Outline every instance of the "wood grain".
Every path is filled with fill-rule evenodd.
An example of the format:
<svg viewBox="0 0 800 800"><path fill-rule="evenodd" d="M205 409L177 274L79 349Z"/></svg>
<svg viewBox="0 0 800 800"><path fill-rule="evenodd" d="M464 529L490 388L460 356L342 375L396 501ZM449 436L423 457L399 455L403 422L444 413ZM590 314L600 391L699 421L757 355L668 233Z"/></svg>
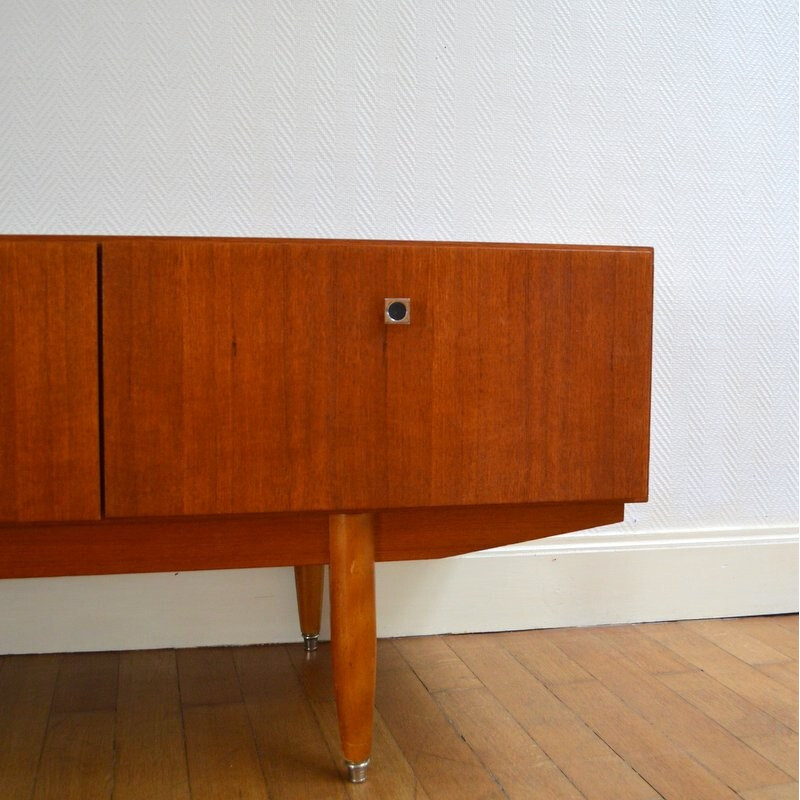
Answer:
<svg viewBox="0 0 800 800"><path fill-rule="evenodd" d="M331 645L334 686L342 750L345 760L354 763L367 761L371 754L376 665L376 627L374 573L374 517L369 514L337 514L330 517L330 577Z"/></svg>
<svg viewBox="0 0 800 800"><path fill-rule="evenodd" d="M758 666L759 671L785 687L793 691L796 696L798 692L798 661L787 661L776 664L764 664Z"/></svg>
<svg viewBox="0 0 800 800"><path fill-rule="evenodd" d="M791 734L788 728L752 703L725 686L702 670L697 670L690 672L658 675L660 681L687 700L711 719L715 720L740 739L747 741L752 738Z"/></svg>
<svg viewBox="0 0 800 800"><path fill-rule="evenodd" d="M62 655L48 722L48 726L33 794L34 799L82 800L87 797L110 797L113 780L114 758L114 743L119 657L117 653L74 653Z"/></svg>
<svg viewBox="0 0 800 800"><path fill-rule="evenodd" d="M642 634L635 626L626 625L608 626L604 631L604 640L615 646L631 662L638 668L649 674L680 673L698 670L695 666L682 659L667 647Z"/></svg>
<svg viewBox="0 0 800 800"><path fill-rule="evenodd" d="M731 620L732 624L740 628L742 632L766 644L782 653L793 661L798 661L797 628L786 628L779 617L750 617Z"/></svg>
<svg viewBox="0 0 800 800"><path fill-rule="evenodd" d="M249 718L242 702L229 704L184 706L183 715L191 793L192 800L228 800L233 797L242 800L263 800L268 794L252 735Z"/></svg>
<svg viewBox="0 0 800 800"><path fill-rule="evenodd" d="M72 653L63 655L60 664L58 677L52 701L51 713L116 710L119 667L119 654L100 652L97 653Z"/></svg>
<svg viewBox="0 0 800 800"><path fill-rule="evenodd" d="M780 786L766 787L750 791L743 795L743 800L796 800L798 796L798 787L796 782Z"/></svg>
<svg viewBox="0 0 800 800"><path fill-rule="evenodd" d="M446 690L456 690L472 688L483 688L483 684L479 680L445 642L442 636L422 636L405 638L395 640L395 646L420 680L430 693Z"/></svg>
<svg viewBox="0 0 800 800"><path fill-rule="evenodd" d="M100 513L100 480L98 418L98 346L97 341L96 246L93 242L40 239L11 240L0 236L0 464L0 521L96 519Z"/></svg>
<svg viewBox="0 0 800 800"><path fill-rule="evenodd" d="M139 520L104 520L97 523L0 526L0 577L34 577L280 566L327 563L329 559L328 514L277 514L273 515ZM377 513L375 540L376 561L443 557L611 523L623 519L622 503L578 503L462 508L400 509Z"/></svg>
<svg viewBox="0 0 800 800"><path fill-rule="evenodd" d="M230 797L260 799L266 795L266 785L253 737L231 648L186 648L177 652L177 662L191 796L205 800L224 800Z"/></svg>
<svg viewBox="0 0 800 800"><path fill-rule="evenodd" d="M14 800L35 797L116 798L186 797L187 767L181 750L186 736L194 796L419 800L456 797L584 797L588 800L645 800L729 797L742 776L742 743L778 768L768 783L738 791L735 796L765 800L797 796L797 736L757 706L710 676L718 659L725 665L731 654L715 646L691 652L691 669L661 672L668 663L660 647L642 647L635 640L657 624L614 629L602 628L405 639L379 642L373 765L367 785L355 786L343 782L329 646L326 642L309 658L300 644L186 651L173 651L0 657L0 796ZM686 703L662 703L664 692L654 692L664 714L657 720L643 690L655 681L673 689ZM704 721L696 732L697 711L717 720L733 738L716 742ZM768 635L771 622L752 620L741 628L757 640ZM612 654L624 644L633 644L630 654L620 654L621 676L612 669ZM179 660L186 704L178 708ZM796 693L781 687L787 705L796 705ZM538 642L547 642L543 659L533 657ZM741 665L757 678L761 665ZM724 759L717 751L738 740ZM581 661L572 668L566 650ZM119 680L112 662L119 657Z"/></svg>
<svg viewBox="0 0 800 800"><path fill-rule="evenodd" d="M0 796L6 800L29 800L35 781L49 716L60 660L60 655L42 655L38 656L5 656L0 669Z"/></svg>
<svg viewBox="0 0 800 800"><path fill-rule="evenodd" d="M781 769L788 776L797 781L800 770L798 766L798 734L784 733L758 737L749 737L744 741L755 751L762 755Z"/></svg>
<svg viewBox="0 0 800 800"><path fill-rule="evenodd" d="M499 643L524 667L546 685L555 685L563 683L573 683L593 679L592 675L583 669L552 642L542 637L527 637L510 634L498 637Z"/></svg>
<svg viewBox="0 0 800 800"><path fill-rule="evenodd" d="M124 653L120 655L119 686L115 731L114 800L189 800L190 795L175 652L167 650Z"/></svg>
<svg viewBox="0 0 800 800"><path fill-rule="evenodd" d="M85 800L89 798L111 798L113 767L114 711L88 711L51 714L49 721L47 736L43 748L32 800Z"/></svg>
<svg viewBox="0 0 800 800"><path fill-rule="evenodd" d="M230 648L214 647L180 649L177 656L177 666L180 683L181 706L202 705L233 704L241 701L241 691L233 659L233 652Z"/></svg>
<svg viewBox="0 0 800 800"><path fill-rule="evenodd" d="M276 515L272 517L191 518L164 520L103 521L91 524L33 525L0 527L0 577L20 577L105 574L279 566L327 562L328 553L326 516Z"/></svg>
<svg viewBox="0 0 800 800"><path fill-rule="evenodd" d="M713 678L769 714L794 732L798 732L798 713L796 697L789 700L786 692L780 683L759 672L681 623L664 623L641 627L642 632L671 649L682 658L697 666L701 666Z"/></svg>
<svg viewBox="0 0 800 800"><path fill-rule="evenodd" d="M766 617L765 618L778 625L779 625L796 634L798 630L798 616L795 614L786 614L782 615L778 615Z"/></svg>
<svg viewBox="0 0 800 800"><path fill-rule="evenodd" d="M380 643L379 660L381 664L382 680L378 682L377 708L426 792L432 798L448 797L503 798L502 790L484 768L478 757L450 724L444 713L391 643L386 641Z"/></svg>
<svg viewBox="0 0 800 800"><path fill-rule="evenodd" d="M477 506L456 508L399 509L382 511L377 515L376 532L376 560L381 561L445 557L507 544L534 540L555 534L596 527L620 521L624 518L624 505L617 502L583 502L559 504Z"/></svg>
<svg viewBox="0 0 800 800"><path fill-rule="evenodd" d="M564 800L584 797L494 697L447 644L444 637L430 636L396 639L394 645L419 679L433 696L449 721L499 783L508 797L528 797L535 786L536 797Z"/></svg>
<svg viewBox="0 0 800 800"><path fill-rule="evenodd" d="M612 692L643 720L659 727L665 719L671 721L662 728L663 735L678 747L684 747L703 754L703 766L738 792L766 785L780 784L788 778L786 774L744 744L735 736L655 678L637 669L611 641L597 633L586 633L578 637L567 630L543 633L548 638Z"/></svg>
<svg viewBox="0 0 800 800"><path fill-rule="evenodd" d="M436 700L449 720L501 786L505 796L513 799L526 800L532 796L542 800L581 800L584 796L542 750L510 716L500 702L485 688L446 691L436 694Z"/></svg>
<svg viewBox="0 0 800 800"><path fill-rule="evenodd" d="M448 636L447 643L505 708L509 714L541 748L588 800L603 800L610 797L620 800L656 800L658 794L601 736L557 696L553 687L546 686L525 668L501 646L506 636L488 635ZM568 686L594 686L595 681L582 681Z"/></svg>
<svg viewBox="0 0 800 800"><path fill-rule="evenodd" d="M301 684L284 647L238 647L234 655L240 684L270 797L276 800L340 800L347 796L344 783L340 779L333 755L327 746L311 707L304 696Z"/></svg>
<svg viewBox="0 0 800 800"><path fill-rule="evenodd" d="M451 244L320 242L273 242L142 238L104 241L103 295L107 512L115 517L301 510L348 510L445 505L647 499L652 251L641 249L463 247ZM413 323L407 327L383 324L383 297L411 296Z"/></svg>
<svg viewBox="0 0 800 800"><path fill-rule="evenodd" d="M684 800L689 797L728 800L736 800L737 794L683 750L671 743L658 727L646 721L632 710L620 699L598 682L583 682L554 687L555 694L582 718L666 800Z"/></svg>
<svg viewBox="0 0 800 800"><path fill-rule="evenodd" d="M300 629L302 634L310 636L317 636L320 630L321 622L324 578L324 565L307 565L305 566L295 566L294 572Z"/></svg>
<svg viewBox="0 0 800 800"><path fill-rule="evenodd" d="M747 664L756 665L772 664L790 661L793 657L774 648L760 638L749 635L746 630L746 626L739 625L737 620L732 619L691 620L684 623L685 627L699 634ZM797 652L793 656L797 661Z"/></svg>

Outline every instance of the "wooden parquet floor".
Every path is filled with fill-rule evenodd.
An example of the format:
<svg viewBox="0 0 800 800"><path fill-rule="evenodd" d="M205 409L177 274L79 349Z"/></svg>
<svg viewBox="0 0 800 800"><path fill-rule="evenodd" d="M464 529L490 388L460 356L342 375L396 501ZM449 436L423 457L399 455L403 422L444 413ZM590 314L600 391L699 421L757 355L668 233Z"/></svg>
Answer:
<svg viewBox="0 0 800 800"><path fill-rule="evenodd" d="M161 800L230 800L234 798L420 798L570 800L717 800L793 800L798 797L798 617L794 615L472 635L380 640L373 762L367 784L355 787L342 781L328 646L309 659L299 644L179 650L0 657L0 800Z"/></svg>

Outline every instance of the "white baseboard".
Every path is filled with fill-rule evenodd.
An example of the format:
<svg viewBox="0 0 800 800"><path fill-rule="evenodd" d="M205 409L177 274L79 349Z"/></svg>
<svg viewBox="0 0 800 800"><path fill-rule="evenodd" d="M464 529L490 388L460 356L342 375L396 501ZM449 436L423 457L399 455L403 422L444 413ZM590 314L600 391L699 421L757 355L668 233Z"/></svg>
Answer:
<svg viewBox="0 0 800 800"><path fill-rule="evenodd" d="M582 532L445 560L378 564L377 571L378 632L381 637L422 634L506 630L796 612L798 608L798 528L762 529L658 533ZM298 639L292 569L248 570L13 580L0 580L0 653L18 653L135 649L294 641ZM329 635L326 621L321 636Z"/></svg>

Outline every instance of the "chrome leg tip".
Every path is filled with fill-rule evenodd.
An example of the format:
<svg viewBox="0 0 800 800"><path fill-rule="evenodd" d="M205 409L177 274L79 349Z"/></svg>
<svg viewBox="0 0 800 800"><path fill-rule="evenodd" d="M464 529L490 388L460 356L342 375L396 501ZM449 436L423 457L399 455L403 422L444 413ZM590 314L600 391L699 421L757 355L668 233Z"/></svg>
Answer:
<svg viewBox="0 0 800 800"><path fill-rule="evenodd" d="M303 634L304 648L306 653L310 653L317 650L319 634Z"/></svg>
<svg viewBox="0 0 800 800"><path fill-rule="evenodd" d="M367 773L367 768L370 762L368 758L367 760L360 762L355 762L345 761L349 782L354 783L362 783L366 781Z"/></svg>

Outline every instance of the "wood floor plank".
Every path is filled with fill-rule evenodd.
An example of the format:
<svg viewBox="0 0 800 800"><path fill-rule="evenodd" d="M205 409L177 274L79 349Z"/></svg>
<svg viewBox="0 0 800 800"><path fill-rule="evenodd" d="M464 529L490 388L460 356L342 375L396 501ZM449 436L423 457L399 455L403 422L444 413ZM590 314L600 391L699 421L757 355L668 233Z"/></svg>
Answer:
<svg viewBox="0 0 800 800"><path fill-rule="evenodd" d="M240 648L235 649L234 659L245 703L253 730L262 769L270 796L274 800L341 800L347 796L340 774L284 646L275 645Z"/></svg>
<svg viewBox="0 0 800 800"><path fill-rule="evenodd" d="M230 798L331 798L335 800L450 800L454 798L585 798L589 800L707 800L733 798L772 800L798 796L798 746L797 615L464 636L439 636L379 642L373 757L366 785L345 782L327 643L310 659L300 645L34 656L0 656L0 799L5 800L98 800L220 800Z"/></svg>
<svg viewBox="0 0 800 800"><path fill-rule="evenodd" d="M797 634L798 632L798 614L790 614L786 615L776 615L767 617L776 623Z"/></svg>
<svg viewBox="0 0 800 800"><path fill-rule="evenodd" d="M446 644L441 636L426 636L424 637L412 637L394 640L396 647L417 676L431 693L447 689L481 688L482 684Z"/></svg>
<svg viewBox="0 0 800 800"><path fill-rule="evenodd" d="M615 646L630 661L638 668L646 673L655 675L669 673L699 672L697 667L684 660L659 642L645 636L633 626L627 625L605 626L601 629L594 629Z"/></svg>
<svg viewBox="0 0 800 800"><path fill-rule="evenodd" d="M724 650L746 663L754 666L758 665L779 663L792 658L759 639L749 634L742 620L736 619L703 619L685 621L681 624L691 630L703 636Z"/></svg>
<svg viewBox="0 0 800 800"><path fill-rule="evenodd" d="M767 787L747 792L742 796L744 800L797 800L798 796L798 787L797 783L791 783L783 786Z"/></svg>
<svg viewBox="0 0 800 800"><path fill-rule="evenodd" d="M539 800L580 800L584 797L578 790L487 689L482 687L438 692L435 699L452 724L498 782L509 798L523 800L534 796Z"/></svg>
<svg viewBox="0 0 800 800"><path fill-rule="evenodd" d="M529 631L506 634L497 634L497 639L504 649L516 659L530 672L547 685L592 680L591 676L557 647L539 635L540 631Z"/></svg>
<svg viewBox="0 0 800 800"><path fill-rule="evenodd" d="M265 800L268 796L266 785L261 770L248 715L243 703L218 703L211 705L188 705L183 707L184 726L191 793L193 800L228 800L233 797L242 800Z"/></svg>
<svg viewBox="0 0 800 800"><path fill-rule="evenodd" d="M583 719L653 787L666 800L685 800L689 798L702 798L706 800L735 800L739 796L687 753L677 748L657 727L634 712L609 690L597 681L555 686L554 691L571 709Z"/></svg>
<svg viewBox="0 0 800 800"><path fill-rule="evenodd" d="M447 643L538 745L588 800L651 800L658 797L657 792L628 765L569 708L501 646L499 638L469 635L447 637Z"/></svg>
<svg viewBox="0 0 800 800"><path fill-rule="evenodd" d="M233 704L241 702L241 694L233 658L233 648L221 647L180 649L176 651L181 701L183 706L194 705Z"/></svg>
<svg viewBox="0 0 800 800"><path fill-rule="evenodd" d="M780 618L776 617L762 616L760 617L752 617L738 618L735 622L737 627L749 635L763 642L796 662L798 661L798 635L797 626L788 627L781 623Z"/></svg>
<svg viewBox="0 0 800 800"><path fill-rule="evenodd" d="M793 733L775 734L758 737L749 737L745 740L748 745L781 768L789 776L798 781L798 735Z"/></svg>
<svg viewBox="0 0 800 800"><path fill-rule="evenodd" d="M91 653L70 653L62 655L52 706L51 713L62 713L84 711L114 711L116 707L119 663L119 654L114 652L95 652Z"/></svg>
<svg viewBox="0 0 800 800"><path fill-rule="evenodd" d="M677 748L684 748L723 782L738 792L758 787L785 783L788 776L769 761L748 747L738 738L655 677L639 669L620 652L602 629L577 631L565 630L542 632L643 719L659 727Z"/></svg>
<svg viewBox="0 0 800 800"><path fill-rule="evenodd" d="M129 652L120 654L119 684L115 738L115 768L113 800L189 800L190 795L175 651L171 650Z"/></svg>
<svg viewBox="0 0 800 800"><path fill-rule="evenodd" d="M712 677L701 670L692 672L663 674L658 676L660 681L742 740L752 736L766 736L786 734L790 733L789 729L777 720Z"/></svg>
<svg viewBox="0 0 800 800"><path fill-rule="evenodd" d="M779 683L786 689L796 696L798 695L798 679L799 673L797 661L788 661L777 664L770 664L760 665L757 667L758 671Z"/></svg>
<svg viewBox="0 0 800 800"><path fill-rule="evenodd" d="M532 723L567 722L574 719L574 714L552 692L509 653L501 644L499 639L488 638L483 635L462 635L448 637L447 643L481 681L525 727Z"/></svg>
<svg viewBox="0 0 800 800"><path fill-rule="evenodd" d="M781 684L748 665L699 634L678 623L669 622L637 626L642 632L663 644L710 675L729 688L781 722L793 731L798 732L798 719L797 704Z"/></svg>
<svg viewBox="0 0 800 800"><path fill-rule="evenodd" d="M61 656L48 723L33 795L34 800L57 798L61 800L110 797L113 775L114 731L115 726L119 663L119 655L115 653L70 653Z"/></svg>
<svg viewBox="0 0 800 800"><path fill-rule="evenodd" d="M33 794L33 800L99 800L111 797L113 774L113 751L115 714L113 710L67 712L51 714Z"/></svg>
<svg viewBox="0 0 800 800"><path fill-rule="evenodd" d="M367 784L360 786L344 784L349 796L361 800L366 796L373 800L403 800L427 797L417 777L388 728L380 713L375 710L372 754ZM332 673L329 644L321 644L316 654L309 657L300 646L288 646L287 650L335 764L340 780L345 781L345 771L342 758L332 680ZM379 659L378 666L378 679L382 679L382 667Z"/></svg>
<svg viewBox="0 0 800 800"><path fill-rule="evenodd" d="M453 797L468 797L478 799L503 798L503 791L488 774L475 754L450 724L440 708L402 657L393 668L381 670L376 693L376 704L391 733L431 799ZM379 661L386 651L396 650L392 641L380 642ZM384 658L384 665L390 661Z"/></svg>
<svg viewBox="0 0 800 800"><path fill-rule="evenodd" d="M0 674L0 797L9 800L30 800L46 732L61 655L42 655L38 656L5 656Z"/></svg>

